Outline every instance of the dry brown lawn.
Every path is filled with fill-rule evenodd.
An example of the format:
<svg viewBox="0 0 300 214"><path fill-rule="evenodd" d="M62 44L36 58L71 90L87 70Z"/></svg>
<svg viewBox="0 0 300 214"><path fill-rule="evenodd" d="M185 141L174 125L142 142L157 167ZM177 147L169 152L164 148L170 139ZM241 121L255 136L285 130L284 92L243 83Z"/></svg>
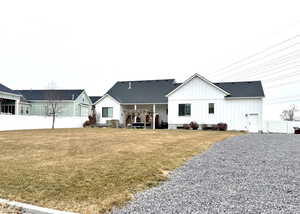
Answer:
<svg viewBox="0 0 300 214"><path fill-rule="evenodd" d="M153 186L166 179L168 171L178 167L193 156L208 149L213 143L232 136L240 135L242 133L234 132L194 131L182 130L140 130L87 128L89 129L67 129L45 130L12 131L0 132L0 198L15 200L56 209L86 213L103 213L110 210L114 206L120 206L132 198L133 194Z"/></svg>

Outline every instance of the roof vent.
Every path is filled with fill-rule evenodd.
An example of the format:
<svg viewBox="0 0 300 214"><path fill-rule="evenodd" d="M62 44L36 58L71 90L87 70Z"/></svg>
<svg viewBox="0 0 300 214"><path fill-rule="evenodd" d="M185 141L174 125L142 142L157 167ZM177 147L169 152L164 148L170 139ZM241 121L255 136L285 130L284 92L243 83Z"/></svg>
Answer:
<svg viewBox="0 0 300 214"><path fill-rule="evenodd" d="M131 81L130 83L129 81L128 89L129 89L133 88L131 87L132 85Z"/></svg>

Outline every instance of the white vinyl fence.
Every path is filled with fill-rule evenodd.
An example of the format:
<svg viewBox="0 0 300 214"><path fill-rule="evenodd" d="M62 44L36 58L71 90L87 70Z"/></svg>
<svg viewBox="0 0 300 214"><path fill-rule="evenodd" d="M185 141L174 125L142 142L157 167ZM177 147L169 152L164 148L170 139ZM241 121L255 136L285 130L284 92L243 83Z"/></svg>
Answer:
<svg viewBox="0 0 300 214"><path fill-rule="evenodd" d="M32 116L10 115L0 115L0 131L9 130L13 130L34 129L44 129L51 128L52 124L52 117L38 116ZM55 126L55 128L77 128L82 127L83 123L89 118L85 117L56 117Z"/></svg>
<svg viewBox="0 0 300 214"><path fill-rule="evenodd" d="M294 133L294 127L300 127L300 120L299 122L297 121L264 121L264 132L269 133Z"/></svg>

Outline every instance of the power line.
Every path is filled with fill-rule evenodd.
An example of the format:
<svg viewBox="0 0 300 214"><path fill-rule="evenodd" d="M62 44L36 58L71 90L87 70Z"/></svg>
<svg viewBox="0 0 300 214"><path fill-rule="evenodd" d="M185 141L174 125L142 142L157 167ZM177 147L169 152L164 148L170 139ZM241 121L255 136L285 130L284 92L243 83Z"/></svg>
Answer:
<svg viewBox="0 0 300 214"><path fill-rule="evenodd" d="M249 78L255 79L253 78L259 78L263 81L277 80L277 78L281 79L282 80L286 78L290 78L290 75L297 74L299 73L300 64L298 64L287 68L276 71L272 71L273 73L268 73L261 76L257 75ZM298 68L297 71L293 71L294 68ZM269 75L272 74L272 78L268 78ZM291 70L291 72L287 73L284 71L288 71ZM279 76L277 75L280 74ZM283 73L284 72L286 73Z"/></svg>
<svg viewBox="0 0 300 214"><path fill-rule="evenodd" d="M300 103L300 98L296 98L298 99L288 100L273 102L267 102L267 101L264 103L269 104L274 104L289 103L298 102L299 101Z"/></svg>
<svg viewBox="0 0 300 214"><path fill-rule="evenodd" d="M298 80L290 81L286 82L273 85L271 85L265 88L269 88L268 89L280 86L285 86L291 84L289 85L294 85L296 83L300 83L300 82L299 78Z"/></svg>
<svg viewBox="0 0 300 214"><path fill-rule="evenodd" d="M300 34L297 35L292 37L288 39L271 46L265 49L264 50L257 53L244 58L237 61L229 65L222 68L217 71L212 73L212 74L217 73L220 71L226 70L226 69L231 67L235 65L248 59L250 59L261 54L278 46L293 40L299 38L300 36Z"/></svg>
<svg viewBox="0 0 300 214"><path fill-rule="evenodd" d="M288 80L292 78L295 79L299 73L299 70L297 71L292 72L287 75L283 76L277 76L272 78L261 80L265 83L263 84L268 84L273 83L277 81L279 81ZM273 82L270 82L271 81Z"/></svg>
<svg viewBox="0 0 300 214"><path fill-rule="evenodd" d="M275 100L290 99L294 98L298 98L298 96L300 100L300 94L298 94L296 95L291 96L279 97L268 99L266 100L270 101L273 100L271 101Z"/></svg>
<svg viewBox="0 0 300 214"><path fill-rule="evenodd" d="M228 72L227 70L225 75L229 73L237 73L241 72L238 70L237 72L236 70L241 67L244 67L246 65L253 64L253 62L260 60L266 59L265 58L270 56L276 53L278 53L283 52L283 51L295 46L299 44L298 42L292 45L281 49L277 51L275 51L263 57L249 62L241 65L235 68L236 69L230 69ZM225 73L224 69L223 71L219 71L223 73L218 74L220 75L224 75L224 71Z"/></svg>
<svg viewBox="0 0 300 214"><path fill-rule="evenodd" d="M243 72L246 73L243 77L245 78L252 79L258 79L262 80L265 77L267 77L271 75L273 76L275 74L280 73L284 70L288 70L298 66L299 64L300 66L300 61L296 61L294 62L290 62L274 68L270 67L270 68L266 70L262 69L257 72L249 73ZM239 76L238 77L234 76L232 76L231 79L236 80L237 80Z"/></svg>
<svg viewBox="0 0 300 214"><path fill-rule="evenodd" d="M291 64L291 61L295 59L297 60L300 59L300 54L298 54L293 56L287 57L285 57L284 60L276 60L280 58L277 58L273 60L267 62L269 63L264 63L254 67L250 68L248 68L245 70L235 72L235 73L240 72L241 72L247 76L245 77L249 77L249 75L254 75L263 73L265 74L262 69L266 69L270 68L270 69L266 71L270 71L274 70L271 68L276 65L279 65L284 64L283 67L287 65ZM230 74L227 76L224 77L227 78L235 77L235 76L234 72L233 74ZM289 63L285 64L286 63L286 62L290 62ZM253 71L254 70L256 71Z"/></svg>

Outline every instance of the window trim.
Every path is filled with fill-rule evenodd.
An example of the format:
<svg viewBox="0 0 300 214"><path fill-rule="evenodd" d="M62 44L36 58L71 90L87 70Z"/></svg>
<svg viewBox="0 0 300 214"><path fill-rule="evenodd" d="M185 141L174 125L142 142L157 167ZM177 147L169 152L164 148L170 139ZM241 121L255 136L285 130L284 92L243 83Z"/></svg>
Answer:
<svg viewBox="0 0 300 214"><path fill-rule="evenodd" d="M113 118L113 107L106 107L102 107L102 113L101 111L102 115L102 118ZM107 109L107 116L104 116L103 111L105 109ZM112 109L111 114L111 116L109 116L109 109L111 108Z"/></svg>
<svg viewBox="0 0 300 214"><path fill-rule="evenodd" d="M178 106L178 116L181 117L191 117L191 103L179 103ZM185 105L184 114L185 115L180 115L180 105ZM189 105L189 114L185 113L188 112L186 110L186 106Z"/></svg>
<svg viewBox="0 0 300 214"><path fill-rule="evenodd" d="M215 114L215 103L212 103L208 103L208 114ZM212 104L212 109L211 107L211 104ZM212 111L211 113L211 109L213 110Z"/></svg>

